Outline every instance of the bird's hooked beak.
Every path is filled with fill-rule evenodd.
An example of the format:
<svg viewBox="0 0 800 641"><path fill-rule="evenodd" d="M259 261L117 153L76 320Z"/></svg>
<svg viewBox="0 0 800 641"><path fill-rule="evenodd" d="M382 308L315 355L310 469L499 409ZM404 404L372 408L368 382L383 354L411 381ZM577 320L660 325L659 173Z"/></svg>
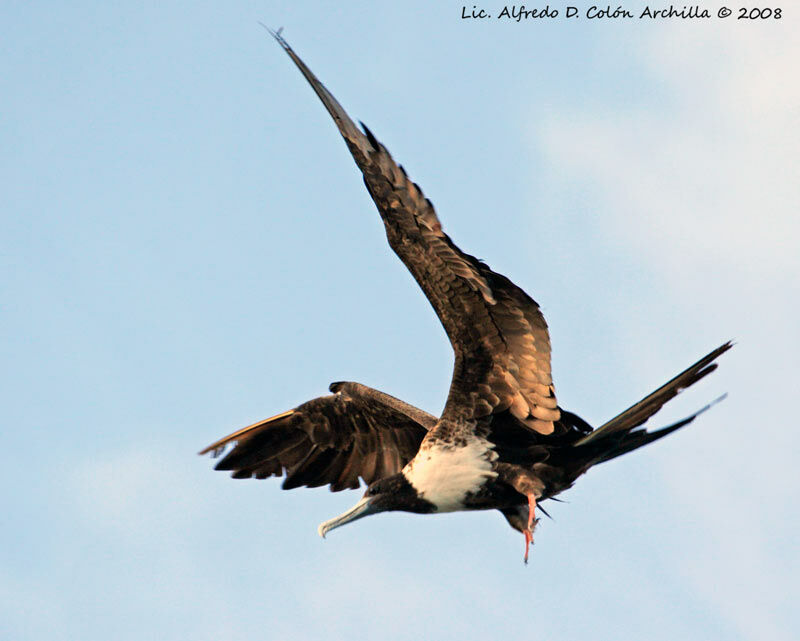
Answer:
<svg viewBox="0 0 800 641"><path fill-rule="evenodd" d="M321 537L325 538L326 534L331 530L361 518L382 511L381 509L376 507L374 503L374 497L367 497L365 496L354 506L349 510L339 516L324 522L319 526L318 531Z"/></svg>

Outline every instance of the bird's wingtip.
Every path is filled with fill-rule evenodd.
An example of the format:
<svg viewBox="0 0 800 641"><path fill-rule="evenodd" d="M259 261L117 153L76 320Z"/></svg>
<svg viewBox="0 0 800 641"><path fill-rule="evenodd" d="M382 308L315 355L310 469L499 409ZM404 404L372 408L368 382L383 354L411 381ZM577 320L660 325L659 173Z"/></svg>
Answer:
<svg viewBox="0 0 800 641"><path fill-rule="evenodd" d="M283 27L279 27L276 31L266 25L266 24L258 20L258 24L263 27L266 31L276 39L283 48L288 50L290 48L288 44L282 36Z"/></svg>

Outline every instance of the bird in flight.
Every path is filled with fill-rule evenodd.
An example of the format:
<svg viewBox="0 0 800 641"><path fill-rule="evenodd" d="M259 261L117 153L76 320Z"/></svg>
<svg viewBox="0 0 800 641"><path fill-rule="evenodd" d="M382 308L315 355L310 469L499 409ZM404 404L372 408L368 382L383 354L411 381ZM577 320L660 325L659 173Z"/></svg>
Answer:
<svg viewBox="0 0 800 641"><path fill-rule="evenodd" d="M330 486L331 491L360 488L360 478L368 485L363 497L349 511L318 526L320 535L365 516L392 510L426 514L468 510L500 510L510 525L524 535L526 564L541 502L561 494L592 466L607 461L659 439L693 421L707 406L687 418L652 432L640 427L669 400L716 369L715 360L733 345L727 342L597 429L558 405L551 375L549 330L537 303L506 277L491 270L486 264L461 251L443 230L432 204L364 124L360 130L333 96L290 47L279 32L270 31L320 98L346 143L383 220L389 244L409 270L432 305L452 345L455 357L453 375L443 413L439 418L387 394L355 382L331 383L330 393L230 434L199 452L219 455L233 445L215 469L232 471L233 478L265 478L286 475L282 488Z"/></svg>

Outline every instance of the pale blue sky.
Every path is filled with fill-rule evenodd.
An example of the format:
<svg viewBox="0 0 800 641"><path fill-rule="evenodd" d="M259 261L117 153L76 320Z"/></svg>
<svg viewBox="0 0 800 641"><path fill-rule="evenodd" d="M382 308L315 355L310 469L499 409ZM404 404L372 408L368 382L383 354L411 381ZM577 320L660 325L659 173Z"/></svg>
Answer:
<svg viewBox="0 0 800 641"><path fill-rule="evenodd" d="M626 639L796 639L798 447L796 420L800 254L798 212L798 18L786 9L782 21L645 22L461 21L459 2L167 2L148 8L137 4L4 2L0 64L0 315L3 525L0 529L0 639L47 640L434 638ZM444 403L451 367L451 347L423 295L385 243L382 225L341 140L314 94L258 21L276 26L355 118L365 121L431 198L453 240L523 286L541 304L552 329L554 374L561 404L595 423L604 421L728 338L739 342L712 377L673 402L659 419L666 424L727 391L730 398L676 436L590 472L540 526L529 567L522 564L523 540L498 514L382 515L318 538L315 526L353 503L359 494L280 490L278 481L232 481L194 453L221 435L325 392L330 380L358 380L437 413Z"/></svg>

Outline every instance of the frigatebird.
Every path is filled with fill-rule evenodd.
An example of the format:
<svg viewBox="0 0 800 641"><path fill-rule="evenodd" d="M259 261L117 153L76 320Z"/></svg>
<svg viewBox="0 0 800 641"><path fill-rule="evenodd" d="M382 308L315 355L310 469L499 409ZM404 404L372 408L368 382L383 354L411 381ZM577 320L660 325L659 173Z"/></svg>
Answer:
<svg viewBox="0 0 800 641"><path fill-rule="evenodd" d="M511 526L525 535L525 563L537 522L536 505L565 491L592 466L612 459L661 438L692 422L707 406L684 419L651 432L641 426L669 400L716 369L716 359L732 346L728 341L634 405L596 429L578 416L558 406L551 374L549 330L537 303L512 281L460 250L445 233L430 201L365 125L360 129L278 32L270 31L322 101L344 139L383 220L389 244L410 271L432 305L451 342L455 357L453 377L443 414L438 418L387 394L355 382L335 382L329 388L332 394L308 401L295 408L239 430L202 450L219 456L231 442L234 446L215 468L232 471L233 478L286 476L282 488L330 486L331 491L359 488L361 478L367 485L365 495L351 510L318 526L321 534L371 514L393 510L425 514L466 510L499 509Z"/></svg>

